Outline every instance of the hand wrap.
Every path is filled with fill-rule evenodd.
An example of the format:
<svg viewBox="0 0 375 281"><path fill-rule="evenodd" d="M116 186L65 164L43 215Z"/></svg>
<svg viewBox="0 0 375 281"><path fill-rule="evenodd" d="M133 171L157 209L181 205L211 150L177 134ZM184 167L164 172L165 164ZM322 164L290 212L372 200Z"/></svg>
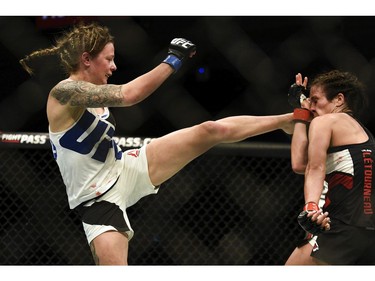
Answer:
<svg viewBox="0 0 375 281"><path fill-rule="evenodd" d="M314 235L317 235L325 231L323 227L315 222L311 220L311 217L307 217L308 214L315 211L319 211L320 209L318 205L314 202L309 202L304 205L303 210L298 216L297 219L300 226L306 231Z"/></svg>
<svg viewBox="0 0 375 281"><path fill-rule="evenodd" d="M299 122L308 123L312 121L313 115L311 111L305 108L295 108L293 112L293 118L295 122Z"/></svg>

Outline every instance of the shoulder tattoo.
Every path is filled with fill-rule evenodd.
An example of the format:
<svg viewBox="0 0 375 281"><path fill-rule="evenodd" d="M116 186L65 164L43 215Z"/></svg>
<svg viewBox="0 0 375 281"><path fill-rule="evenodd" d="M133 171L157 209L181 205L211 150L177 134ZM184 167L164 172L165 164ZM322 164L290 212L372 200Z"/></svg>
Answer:
<svg viewBox="0 0 375 281"><path fill-rule="evenodd" d="M123 104L123 98L121 94L121 85L95 85L87 82L81 81L67 81L69 82L64 82L57 85L51 90L51 95L59 101L63 105L69 104L72 106L96 107L109 106L119 106Z"/></svg>

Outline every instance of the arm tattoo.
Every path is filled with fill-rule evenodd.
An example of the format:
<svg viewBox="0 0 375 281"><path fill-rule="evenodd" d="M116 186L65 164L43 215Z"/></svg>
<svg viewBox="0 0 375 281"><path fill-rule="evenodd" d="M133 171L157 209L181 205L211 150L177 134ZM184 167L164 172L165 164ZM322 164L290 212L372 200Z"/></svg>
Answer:
<svg viewBox="0 0 375 281"><path fill-rule="evenodd" d="M51 95L57 99L62 105L68 104L72 106L97 107L110 106L120 106L124 105L124 101L121 92L121 85L95 85L87 82L81 81L70 81L61 83L54 87L51 91Z"/></svg>

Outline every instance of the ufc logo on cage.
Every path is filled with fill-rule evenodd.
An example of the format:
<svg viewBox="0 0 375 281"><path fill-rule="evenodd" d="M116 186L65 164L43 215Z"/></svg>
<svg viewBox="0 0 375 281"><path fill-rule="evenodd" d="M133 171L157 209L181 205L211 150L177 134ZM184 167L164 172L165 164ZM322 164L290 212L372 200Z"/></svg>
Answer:
<svg viewBox="0 0 375 281"><path fill-rule="evenodd" d="M182 38L176 38L174 39L173 39L171 43L175 45L179 45L183 47L184 48L188 49L190 47L194 45L194 44L187 40Z"/></svg>

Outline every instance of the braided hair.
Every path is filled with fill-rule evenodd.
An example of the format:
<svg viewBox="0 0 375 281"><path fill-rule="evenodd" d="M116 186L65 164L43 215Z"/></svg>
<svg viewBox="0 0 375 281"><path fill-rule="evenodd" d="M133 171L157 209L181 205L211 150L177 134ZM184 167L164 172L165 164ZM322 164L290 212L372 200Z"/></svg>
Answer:
<svg viewBox="0 0 375 281"><path fill-rule="evenodd" d="M82 23L72 27L72 29L64 32L62 36L56 40L56 44L49 48L37 50L26 56L19 61L22 66L30 75L33 74L33 70L29 65L30 61L38 57L52 55L56 55L59 57L61 65L67 75L76 72L79 67L80 58L83 53L88 52L93 58L102 51L106 44L110 43L114 43L114 37L110 34L109 29L94 22L86 25Z"/></svg>

